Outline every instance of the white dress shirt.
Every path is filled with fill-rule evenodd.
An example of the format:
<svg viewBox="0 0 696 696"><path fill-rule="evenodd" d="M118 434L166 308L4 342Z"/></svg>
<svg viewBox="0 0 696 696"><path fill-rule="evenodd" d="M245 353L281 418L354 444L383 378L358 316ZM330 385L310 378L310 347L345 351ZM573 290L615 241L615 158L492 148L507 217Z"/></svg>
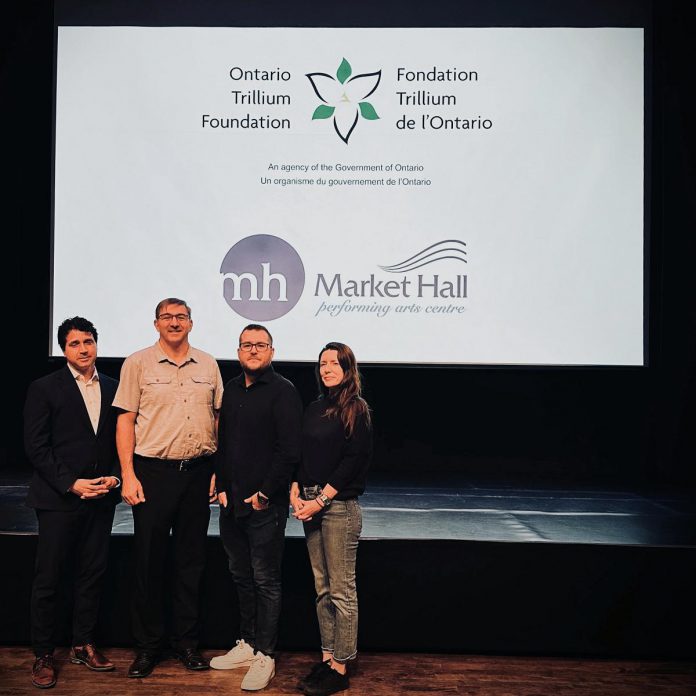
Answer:
<svg viewBox="0 0 696 696"><path fill-rule="evenodd" d="M87 380L68 363L69 368L78 385L90 418L95 434L97 433L98 426L101 408L101 391L99 381L98 372L94 369L91 377Z"/></svg>

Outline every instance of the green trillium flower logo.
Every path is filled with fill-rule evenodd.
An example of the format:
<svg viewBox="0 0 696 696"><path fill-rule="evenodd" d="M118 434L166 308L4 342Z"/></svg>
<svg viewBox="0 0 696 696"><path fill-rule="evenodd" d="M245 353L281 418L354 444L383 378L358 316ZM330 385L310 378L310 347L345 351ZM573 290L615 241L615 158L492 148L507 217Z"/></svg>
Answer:
<svg viewBox="0 0 696 696"><path fill-rule="evenodd" d="M377 120L379 117L374 107L367 99L376 91L381 79L381 70L352 76L352 67L344 57L334 77L327 73L317 72L306 74L315 92L322 103L313 111L312 120L333 118L334 129L343 142L347 144L361 116L368 121Z"/></svg>

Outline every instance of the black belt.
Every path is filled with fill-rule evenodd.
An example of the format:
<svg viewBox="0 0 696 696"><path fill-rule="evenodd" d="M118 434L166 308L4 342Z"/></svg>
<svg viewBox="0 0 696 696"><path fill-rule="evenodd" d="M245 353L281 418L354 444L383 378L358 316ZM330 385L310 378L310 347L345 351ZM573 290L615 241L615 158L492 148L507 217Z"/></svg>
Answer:
<svg viewBox="0 0 696 696"><path fill-rule="evenodd" d="M179 471L190 471L210 460L210 455L206 455L189 459L167 459L147 457L137 454L135 456L140 460L144 462L158 464L167 468Z"/></svg>

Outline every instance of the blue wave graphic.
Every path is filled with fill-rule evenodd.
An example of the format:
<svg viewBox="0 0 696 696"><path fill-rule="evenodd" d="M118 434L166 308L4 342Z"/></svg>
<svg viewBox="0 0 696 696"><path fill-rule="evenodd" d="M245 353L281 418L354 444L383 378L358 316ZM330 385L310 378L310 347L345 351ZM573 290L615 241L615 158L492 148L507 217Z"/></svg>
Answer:
<svg viewBox="0 0 696 696"><path fill-rule="evenodd" d="M379 266L382 270L392 273L403 273L417 269L435 262L447 259L452 259L467 263L466 254L466 243L460 240L443 240L427 247L411 257L397 264L383 266Z"/></svg>

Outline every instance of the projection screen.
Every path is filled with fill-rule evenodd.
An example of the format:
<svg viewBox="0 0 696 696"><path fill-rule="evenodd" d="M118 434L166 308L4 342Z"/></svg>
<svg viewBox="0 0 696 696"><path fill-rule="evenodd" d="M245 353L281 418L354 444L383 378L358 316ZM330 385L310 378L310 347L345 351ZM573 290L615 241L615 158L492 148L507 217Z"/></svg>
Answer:
<svg viewBox="0 0 696 696"><path fill-rule="evenodd" d="M187 299L193 311L192 343L222 359L234 357L239 330L248 323L265 323L276 337L278 360L312 361L321 342L338 339L351 345L364 363L413 364L644 365L644 29L640 28L318 28L59 26L57 36L52 322L80 313L100 327L100 356L123 357L156 339L151 323L157 301L171 295Z"/></svg>

